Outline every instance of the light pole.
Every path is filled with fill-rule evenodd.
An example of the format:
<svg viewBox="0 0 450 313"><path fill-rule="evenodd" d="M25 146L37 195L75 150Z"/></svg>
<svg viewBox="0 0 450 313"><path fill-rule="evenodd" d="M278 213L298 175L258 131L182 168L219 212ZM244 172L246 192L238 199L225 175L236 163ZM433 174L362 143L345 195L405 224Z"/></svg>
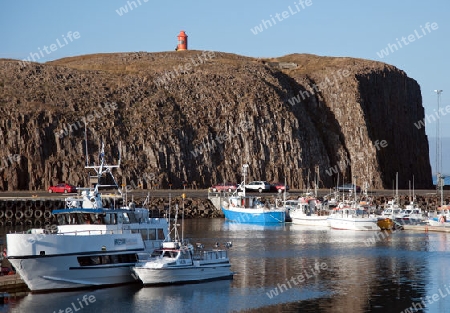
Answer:
<svg viewBox="0 0 450 313"><path fill-rule="evenodd" d="M440 140L440 129L439 116L437 116L436 129L436 173L437 175L436 180L437 178L436 185L436 190L437 194L439 193L440 183L441 161L440 151L441 147ZM440 96L443 90L434 90L435 93L436 91L437 97L437 113L440 114Z"/></svg>

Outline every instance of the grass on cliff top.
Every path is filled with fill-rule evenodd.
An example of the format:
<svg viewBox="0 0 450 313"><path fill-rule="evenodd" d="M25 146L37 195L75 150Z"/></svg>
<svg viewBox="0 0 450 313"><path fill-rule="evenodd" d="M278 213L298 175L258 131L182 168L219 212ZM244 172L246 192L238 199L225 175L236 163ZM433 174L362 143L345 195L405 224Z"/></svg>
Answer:
<svg viewBox="0 0 450 313"><path fill-rule="evenodd" d="M185 51L145 52L105 53L92 54L69 57L47 62L46 64L66 67L81 70L93 70L104 71L117 74L132 74L150 72L164 72L192 62L192 60L197 61L204 51L200 50L189 50ZM381 62L362 59L346 57L335 57L321 56L310 54L293 54L272 58L255 58L228 53L214 51L214 57L209 59L207 65L213 63L220 66L227 65L233 67L237 67L250 62L286 62L299 64L296 69L282 70L286 73L293 72L297 74L308 74L320 72L326 70L342 69L346 67L381 68L387 65Z"/></svg>
<svg viewBox="0 0 450 313"><path fill-rule="evenodd" d="M218 61L222 65L238 65L255 60L252 58L221 52L214 52L214 55L206 54L209 51L189 50L187 51L173 51L152 53L142 52L116 53L107 53L93 54L64 58L48 62L46 63L52 65L63 66L80 70L98 70L123 74L135 73L151 71L152 72L159 72L176 69L181 65L199 63L200 59L208 62L196 66L203 66L211 62L217 63Z"/></svg>
<svg viewBox="0 0 450 313"><path fill-rule="evenodd" d="M307 74L316 73L321 71L337 69L342 69L348 67L380 68L384 67L386 65L380 62L369 60L356 58L346 57L335 57L321 56L310 54L291 54L278 58L274 58L269 61L276 62L286 62L299 64L297 69L287 70L302 74Z"/></svg>

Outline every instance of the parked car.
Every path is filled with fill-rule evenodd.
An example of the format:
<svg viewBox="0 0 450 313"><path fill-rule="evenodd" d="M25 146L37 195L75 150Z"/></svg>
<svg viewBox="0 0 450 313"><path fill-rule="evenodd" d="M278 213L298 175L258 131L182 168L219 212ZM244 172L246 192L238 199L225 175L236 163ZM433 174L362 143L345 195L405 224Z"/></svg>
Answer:
<svg viewBox="0 0 450 313"><path fill-rule="evenodd" d="M337 189L339 191L351 191L349 190L354 191L355 189L355 185L353 184L343 184L345 185L338 186ZM357 193L361 192L361 190L360 186L356 186L356 191Z"/></svg>
<svg viewBox="0 0 450 313"><path fill-rule="evenodd" d="M238 188L237 184L233 183L225 183L221 184L217 184L212 186L211 188L213 192L217 192L224 191L232 192L236 190Z"/></svg>
<svg viewBox="0 0 450 313"><path fill-rule="evenodd" d="M284 190L288 191L289 190L289 186L287 184L286 186L282 183L272 183L271 186L271 191L279 192L280 193L286 191Z"/></svg>
<svg viewBox="0 0 450 313"><path fill-rule="evenodd" d="M253 181L247 184L245 184L245 186L246 190L251 191L259 191L260 193L265 191L266 192L270 191L270 184L266 181Z"/></svg>
<svg viewBox="0 0 450 313"><path fill-rule="evenodd" d="M51 193L76 193L77 191L76 187L72 185L64 183L63 183L53 186L49 187L48 192Z"/></svg>

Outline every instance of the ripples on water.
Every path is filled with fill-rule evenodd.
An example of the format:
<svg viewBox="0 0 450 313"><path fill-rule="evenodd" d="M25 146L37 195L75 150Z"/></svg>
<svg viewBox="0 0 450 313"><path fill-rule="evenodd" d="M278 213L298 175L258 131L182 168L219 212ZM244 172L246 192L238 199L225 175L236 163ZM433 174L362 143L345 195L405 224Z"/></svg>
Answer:
<svg viewBox="0 0 450 313"><path fill-rule="evenodd" d="M45 294L30 294L12 303L5 312L58 312L74 305L82 312L229 312L238 311L277 312L402 312L416 302L417 312L450 312L450 276L448 268L449 235L442 233L427 233L397 232L372 240L376 232L363 232L336 230L296 225L276 226L269 227L229 223L219 219L185 220L185 237L212 247L216 241L220 243L233 242L230 254L232 269L235 273L233 280L187 285L145 288L135 286ZM77 301L85 295L95 296L95 301L81 309ZM433 302L432 295L439 295L439 300ZM419 302L428 299L425 307Z"/></svg>

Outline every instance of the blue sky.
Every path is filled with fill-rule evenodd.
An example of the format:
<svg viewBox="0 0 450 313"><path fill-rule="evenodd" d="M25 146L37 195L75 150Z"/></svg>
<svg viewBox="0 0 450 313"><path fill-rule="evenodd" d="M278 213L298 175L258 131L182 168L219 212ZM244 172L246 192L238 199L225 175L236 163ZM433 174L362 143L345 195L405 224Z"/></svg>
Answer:
<svg viewBox="0 0 450 313"><path fill-rule="evenodd" d="M221 2L200 0L192 1L117 0L103 1L24 0L3 2L0 14L0 58L24 59L59 40L60 45L41 58L43 62L68 56L105 52L146 51L150 52L173 51L177 43L176 37L180 30L185 30L189 37L189 49L220 51L255 57L275 57L293 53L308 53L327 56L344 56L375 60L391 64L403 70L420 84L426 114L432 115L437 107L437 97L433 90L442 88L441 107L450 106L450 82L444 73L449 73L450 29L450 0L419 1L415 0L379 0L375 1L343 0L244 1L229 0ZM440 115L441 135L450 138L450 114ZM429 123L427 127L427 135L435 137L436 123ZM68 31L79 33L79 38L69 41ZM382 57L378 56L382 50L387 49L395 43L398 49L392 48ZM270 21L273 16L276 24L264 27L262 20ZM426 31L426 22L433 23L437 28ZM255 27L261 24L263 30L255 35ZM124 13L125 6L128 12Z"/></svg>

